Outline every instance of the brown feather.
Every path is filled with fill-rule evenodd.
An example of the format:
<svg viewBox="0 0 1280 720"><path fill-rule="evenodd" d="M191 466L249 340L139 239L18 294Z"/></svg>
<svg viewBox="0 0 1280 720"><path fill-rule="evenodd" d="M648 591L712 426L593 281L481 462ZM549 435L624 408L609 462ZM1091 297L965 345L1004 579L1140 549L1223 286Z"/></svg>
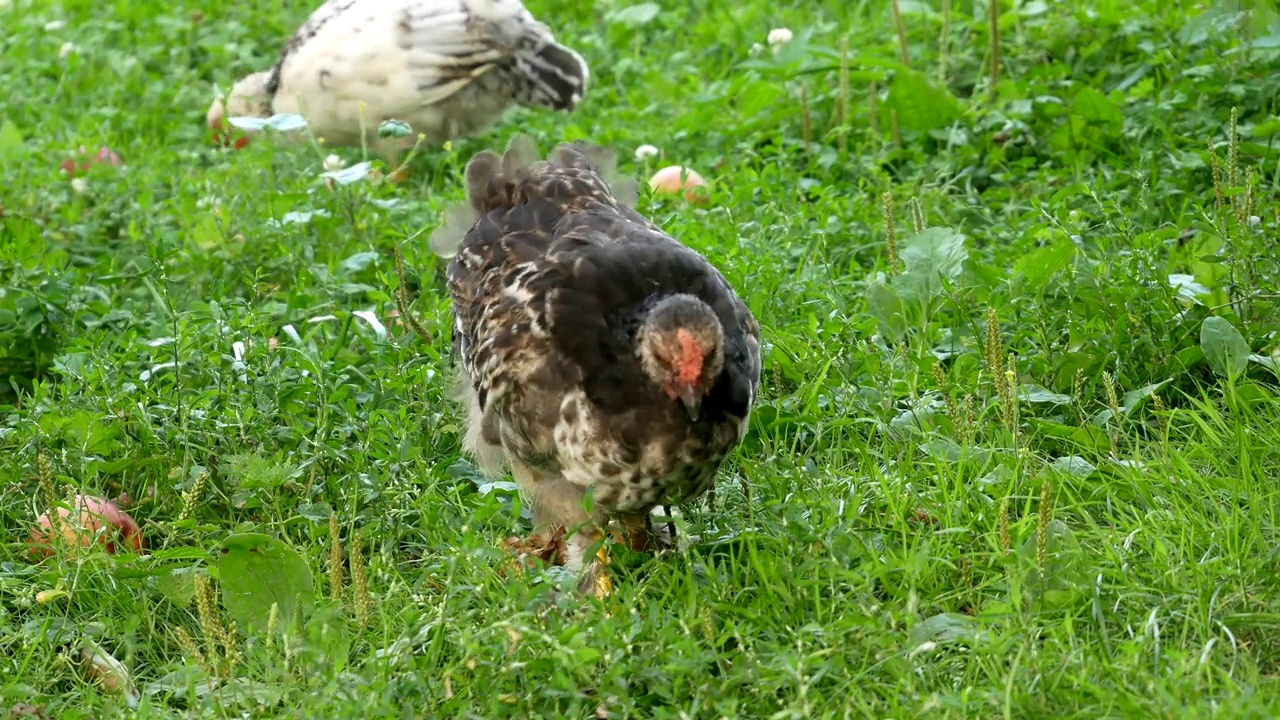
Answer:
<svg viewBox="0 0 1280 720"><path fill-rule="evenodd" d="M743 437L760 380L759 324L719 271L697 253L666 234L618 198L605 174L616 167L616 157L604 148L584 143L561 144L542 162L526 140L516 140L502 157L487 151L474 156L466 170L469 215L452 210L434 237L458 237L461 222L471 219L446 271L455 314L454 345L463 365L471 453L504 456L534 507L535 523L545 526L645 513L655 505L702 494L711 486L718 466ZM702 333L715 360L707 377L682 369L675 377L701 383L700 409L696 420L665 390L642 360L641 343L656 342L664 331L695 355L681 317L711 325ZM664 298L683 298L691 313L674 312L669 329L645 321ZM589 519L572 501L591 491L596 509Z"/></svg>

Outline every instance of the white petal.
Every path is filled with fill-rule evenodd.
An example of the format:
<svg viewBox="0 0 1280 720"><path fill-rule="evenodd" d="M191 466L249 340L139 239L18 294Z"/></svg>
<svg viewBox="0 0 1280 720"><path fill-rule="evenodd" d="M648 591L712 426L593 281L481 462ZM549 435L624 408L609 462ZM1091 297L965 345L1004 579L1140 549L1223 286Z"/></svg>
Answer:
<svg viewBox="0 0 1280 720"><path fill-rule="evenodd" d="M635 158L640 161L655 157L659 154L659 149L653 145L647 144L642 144L635 149Z"/></svg>

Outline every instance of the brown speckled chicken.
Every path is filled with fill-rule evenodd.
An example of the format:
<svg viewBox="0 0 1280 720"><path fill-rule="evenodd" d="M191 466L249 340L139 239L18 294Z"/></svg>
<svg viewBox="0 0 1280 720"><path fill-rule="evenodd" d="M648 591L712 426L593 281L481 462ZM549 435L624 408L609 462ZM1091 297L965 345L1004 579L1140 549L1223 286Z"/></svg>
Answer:
<svg viewBox="0 0 1280 720"><path fill-rule="evenodd" d="M760 366L759 324L716 267L632 210L636 197L635 181L607 182L615 161L609 150L581 143L559 146L546 161L538 161L531 143L519 138L502 157L488 151L476 155L465 170L469 204L450 213L431 241L439 254L452 257L447 273L455 316L453 346L461 361L460 398L468 408L465 446L485 473L496 475L507 465L532 511L536 533L544 542L570 530L561 549L566 569L583 573L581 589L600 588L602 564L586 555L610 520L621 521L634 548L653 541L648 519L652 507L695 497L708 490L721 463L743 438L758 389Z"/></svg>

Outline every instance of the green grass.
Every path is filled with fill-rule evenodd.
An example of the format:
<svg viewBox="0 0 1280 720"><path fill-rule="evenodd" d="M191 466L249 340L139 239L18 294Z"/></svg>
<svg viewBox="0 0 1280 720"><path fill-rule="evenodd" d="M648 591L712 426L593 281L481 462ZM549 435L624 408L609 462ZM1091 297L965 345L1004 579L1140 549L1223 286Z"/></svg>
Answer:
<svg viewBox="0 0 1280 720"><path fill-rule="evenodd" d="M214 86L270 64L284 35L307 15L305 4L214 0L197 12L173 3L0 0L0 224L0 714L22 702L55 717L108 717L126 704L85 677L77 653L87 638L123 662L139 691L138 717L564 717L569 718L1274 717L1280 656L1280 385L1277 381L1280 26L1272 10L1180 2L1002 3L999 83L990 86L987 3L903 2L909 69L903 67L889 2L660 2L654 14L612 2L530 1L529 6L592 63L591 96L574 116L518 112L488 135L423 152L408 183L323 184L322 149L257 141L238 153L213 147L202 122ZM662 164L685 163L713 179L713 201L703 207L644 194L640 210L720 266L760 319L766 339L762 394L748 439L724 470L714 498L682 508L686 548L659 558L614 553L617 596L605 604L549 594L553 572L504 575L501 539L528 529L509 483L486 484L459 454L459 411L447 403L449 302L426 237L461 194L466 159L527 132L544 148L583 136L617 149L622 171L642 180ZM70 492L131 495L151 551L30 559L25 539L37 516ZM261 532L298 551L311 571L315 599L270 634L226 590L284 594L286 571L258 583L219 552L226 537ZM80 145L115 149L126 164L92 166L79 193L58 166ZM330 598L331 515L348 559L342 596ZM391 322L401 288L427 336ZM780 53L751 48L777 26L796 34ZM208 642L204 630L239 619L232 643ZM663 149L660 160L631 159L643 142ZM355 312L367 309L390 328L386 338Z"/></svg>

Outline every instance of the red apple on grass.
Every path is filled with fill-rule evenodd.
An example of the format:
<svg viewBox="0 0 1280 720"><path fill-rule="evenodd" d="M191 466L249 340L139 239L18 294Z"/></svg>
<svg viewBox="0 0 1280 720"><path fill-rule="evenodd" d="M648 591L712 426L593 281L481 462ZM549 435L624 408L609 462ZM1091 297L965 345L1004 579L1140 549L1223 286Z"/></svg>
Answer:
<svg viewBox="0 0 1280 720"><path fill-rule="evenodd" d="M28 544L30 550L38 559L54 554L55 526L62 540L72 554L97 542L109 553L114 553L126 546L134 552L141 551L143 544L143 536L137 523L114 502L89 495L76 495L72 508L58 507L55 514L47 512L38 519L36 527L31 531Z"/></svg>
<svg viewBox="0 0 1280 720"><path fill-rule="evenodd" d="M707 183L702 176L692 169L676 165L671 165L658 170L648 181L650 187L655 193L672 194L683 192L684 197L687 201L700 204L708 201L707 188Z"/></svg>
<svg viewBox="0 0 1280 720"><path fill-rule="evenodd" d="M118 153L105 146L99 148L92 156L85 146L81 145L76 155L83 159L78 162L75 158L64 160L59 167L64 173L73 177L87 172L95 164L108 164L112 166L118 166L123 164L123 159Z"/></svg>

